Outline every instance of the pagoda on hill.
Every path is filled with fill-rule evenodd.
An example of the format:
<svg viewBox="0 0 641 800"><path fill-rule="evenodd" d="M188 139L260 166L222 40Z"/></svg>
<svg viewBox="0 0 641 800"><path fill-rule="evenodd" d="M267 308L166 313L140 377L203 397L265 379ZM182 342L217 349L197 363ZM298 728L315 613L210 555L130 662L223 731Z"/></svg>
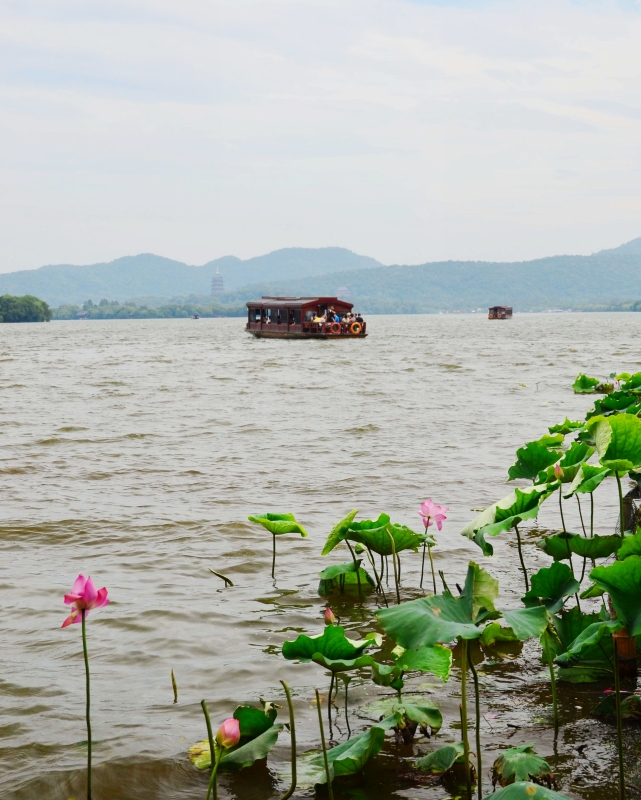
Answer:
<svg viewBox="0 0 641 800"><path fill-rule="evenodd" d="M225 290L223 277L219 272L218 267L215 274L212 279L211 290L212 295L218 295L223 294Z"/></svg>

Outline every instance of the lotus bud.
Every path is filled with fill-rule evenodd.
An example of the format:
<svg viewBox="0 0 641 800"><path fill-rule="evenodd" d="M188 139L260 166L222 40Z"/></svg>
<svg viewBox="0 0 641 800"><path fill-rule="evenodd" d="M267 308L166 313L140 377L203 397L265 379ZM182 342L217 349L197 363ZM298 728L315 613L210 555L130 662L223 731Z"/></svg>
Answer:
<svg viewBox="0 0 641 800"><path fill-rule="evenodd" d="M337 621L337 617L329 606L327 606L324 613L324 621L325 625L334 625Z"/></svg>
<svg viewBox="0 0 641 800"><path fill-rule="evenodd" d="M227 718L222 724L218 730L215 738L218 745L224 749L228 749L235 746L240 741L240 730L239 721L234 718Z"/></svg>
<svg viewBox="0 0 641 800"><path fill-rule="evenodd" d="M557 480L562 480L564 476L564 472L558 461L554 466L554 474Z"/></svg>

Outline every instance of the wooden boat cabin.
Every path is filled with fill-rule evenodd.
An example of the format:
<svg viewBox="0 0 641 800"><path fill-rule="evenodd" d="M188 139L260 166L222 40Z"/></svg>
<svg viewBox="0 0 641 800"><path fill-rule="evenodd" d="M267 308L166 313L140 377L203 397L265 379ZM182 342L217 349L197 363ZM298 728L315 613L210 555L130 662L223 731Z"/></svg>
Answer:
<svg viewBox="0 0 641 800"><path fill-rule="evenodd" d="M352 318L353 304L334 297L286 297L264 296L259 300L247 301L248 315L246 331L259 338L294 338L349 339L366 337L366 323ZM340 322L333 321L332 316L339 316Z"/></svg>
<svg viewBox="0 0 641 800"><path fill-rule="evenodd" d="M512 319L513 311L512 307L499 306L489 307L488 319Z"/></svg>

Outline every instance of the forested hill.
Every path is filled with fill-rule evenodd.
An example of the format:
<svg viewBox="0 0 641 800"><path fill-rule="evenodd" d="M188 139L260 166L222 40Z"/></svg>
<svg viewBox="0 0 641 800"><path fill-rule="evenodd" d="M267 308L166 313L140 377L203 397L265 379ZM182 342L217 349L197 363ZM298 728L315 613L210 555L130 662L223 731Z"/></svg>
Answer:
<svg viewBox="0 0 641 800"><path fill-rule="evenodd" d="M636 240L638 251L610 250L588 256L557 256L526 262L503 263L489 262L441 262L412 266L383 266L365 270L354 270L316 277L280 282L266 282L228 294L220 300L227 303L238 302L263 294L307 295L323 294L335 295L339 287L348 288L351 300L362 311L368 313L418 313L461 310L466 311L498 304L512 305L516 310L538 310L608 304L641 297L641 240Z"/></svg>
<svg viewBox="0 0 641 800"><path fill-rule="evenodd" d="M169 298L180 296L210 294L212 278L218 268L228 290L234 290L243 285L266 281L274 281L362 268L381 265L374 259L356 254L344 248L330 247L326 248L288 248L244 261L232 256L223 257L200 266L193 266L152 254L122 257L111 262L85 266L63 265L50 265L36 269L0 274L0 293L23 294L35 294L55 306L71 303L81 304L88 299L124 300L136 297L151 296Z"/></svg>

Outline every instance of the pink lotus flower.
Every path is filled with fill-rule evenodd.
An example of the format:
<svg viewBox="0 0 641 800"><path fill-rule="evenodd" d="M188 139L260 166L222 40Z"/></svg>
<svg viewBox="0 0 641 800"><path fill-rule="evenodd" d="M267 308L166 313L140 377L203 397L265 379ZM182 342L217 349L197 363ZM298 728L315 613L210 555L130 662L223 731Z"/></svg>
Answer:
<svg viewBox="0 0 641 800"><path fill-rule="evenodd" d="M325 625L334 625L337 621L337 617L329 606L327 606L324 613L324 621Z"/></svg>
<svg viewBox="0 0 641 800"><path fill-rule="evenodd" d="M439 531L442 530L442 524L447 518L444 512L450 511L446 508L434 503L429 497L424 502L420 504L420 509L419 513L423 518L424 524L426 529L435 523Z"/></svg>
<svg viewBox="0 0 641 800"><path fill-rule="evenodd" d="M82 611L85 610L85 618L88 614L90 609L106 606L109 602L107 589L104 587L98 591L90 577L85 578L83 575L79 575L74 584L71 593L65 594L63 603L74 606L70 616L66 618L61 627L67 627L68 625L81 622L82 616Z"/></svg>
<svg viewBox="0 0 641 800"><path fill-rule="evenodd" d="M564 472L559 462L557 462L554 466L554 474L557 479L560 480L564 477Z"/></svg>
<svg viewBox="0 0 641 800"><path fill-rule="evenodd" d="M215 739L218 745L224 749L228 749L238 744L240 737L240 730L239 721L234 718L227 718L222 724L217 731Z"/></svg>

